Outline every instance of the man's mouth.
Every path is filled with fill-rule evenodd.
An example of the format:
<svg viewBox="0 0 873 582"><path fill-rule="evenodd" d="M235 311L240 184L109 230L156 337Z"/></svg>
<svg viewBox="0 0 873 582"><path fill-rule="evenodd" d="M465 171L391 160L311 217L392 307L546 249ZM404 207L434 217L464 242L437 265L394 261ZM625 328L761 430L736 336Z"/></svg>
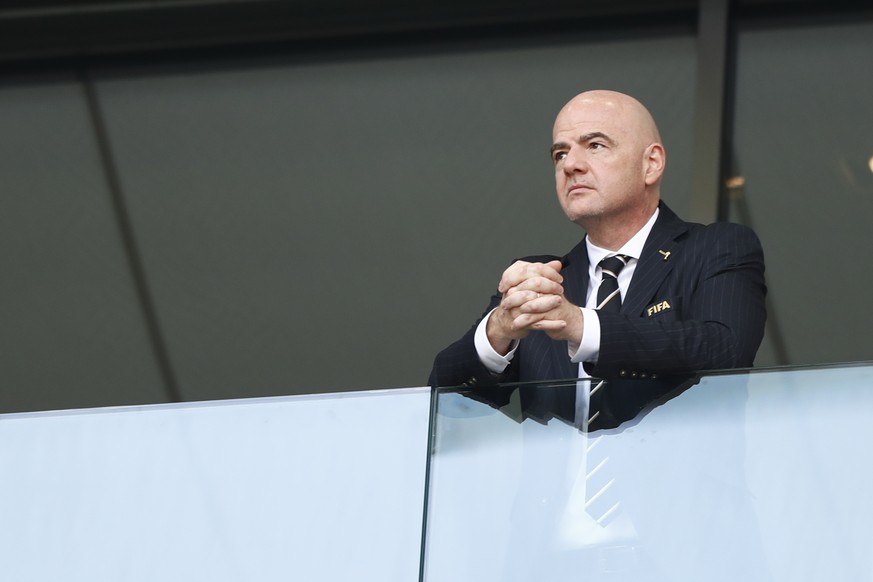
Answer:
<svg viewBox="0 0 873 582"><path fill-rule="evenodd" d="M568 186L567 193L568 195L581 194L593 190L593 187L587 184L581 183L575 183Z"/></svg>

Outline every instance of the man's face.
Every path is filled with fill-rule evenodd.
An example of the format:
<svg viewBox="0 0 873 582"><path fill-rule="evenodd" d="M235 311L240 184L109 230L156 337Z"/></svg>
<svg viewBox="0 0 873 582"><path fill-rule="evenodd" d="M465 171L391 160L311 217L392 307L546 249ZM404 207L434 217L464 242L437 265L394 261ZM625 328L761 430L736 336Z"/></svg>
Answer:
<svg viewBox="0 0 873 582"><path fill-rule="evenodd" d="M653 184L648 152L652 143L657 139L646 126L646 118L640 116L633 103L624 102L620 96L582 94L567 104L557 117L553 131L552 157L555 168L556 189L559 201L568 218L584 227L592 222L633 216L637 213L645 213L651 202L647 195L647 185Z"/></svg>

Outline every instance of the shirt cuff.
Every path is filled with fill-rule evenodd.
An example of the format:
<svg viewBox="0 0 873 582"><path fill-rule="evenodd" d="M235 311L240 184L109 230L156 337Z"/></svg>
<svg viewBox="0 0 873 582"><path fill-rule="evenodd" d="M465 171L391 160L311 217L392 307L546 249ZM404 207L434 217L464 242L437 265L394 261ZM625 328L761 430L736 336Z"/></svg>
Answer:
<svg viewBox="0 0 873 582"><path fill-rule="evenodd" d="M587 308L580 308L583 315L583 330L582 337L578 345L573 342L568 342L568 353L573 363L580 363L584 362L596 364L599 355L599 351L601 336L601 331L599 317L596 310Z"/></svg>
<svg viewBox="0 0 873 582"><path fill-rule="evenodd" d="M487 337L487 323L493 311L492 309L481 321L477 327L474 337L474 344L480 360L487 369L493 373L498 374L503 372L509 364L513 357L519 342L515 340L511 343L509 352L504 356L495 351Z"/></svg>

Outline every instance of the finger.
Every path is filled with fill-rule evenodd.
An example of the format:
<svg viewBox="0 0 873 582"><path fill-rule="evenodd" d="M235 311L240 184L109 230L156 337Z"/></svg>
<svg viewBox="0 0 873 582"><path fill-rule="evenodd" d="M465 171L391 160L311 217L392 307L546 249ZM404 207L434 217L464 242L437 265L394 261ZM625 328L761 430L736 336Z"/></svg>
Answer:
<svg viewBox="0 0 873 582"><path fill-rule="evenodd" d="M547 332L552 331L559 331L563 329L567 326L567 322L562 320L556 320L544 319L532 324L530 327L536 330L545 331Z"/></svg>
<svg viewBox="0 0 873 582"><path fill-rule="evenodd" d="M522 261L517 261L504 272L497 290L504 294L509 289L518 285L524 281L536 277L543 277L558 283L562 282L563 278L555 267L561 263L558 261L553 261L548 264L538 263L529 263Z"/></svg>
<svg viewBox="0 0 873 582"><path fill-rule="evenodd" d="M523 313L513 318L511 326L514 331L532 329L533 325L541 321L546 315L539 313Z"/></svg>
<svg viewBox="0 0 873 582"><path fill-rule="evenodd" d="M522 313L546 313L555 310L563 303L560 295L543 295L537 294L536 297L518 306L519 311Z"/></svg>
<svg viewBox="0 0 873 582"><path fill-rule="evenodd" d="M517 263L504 272L504 281L507 285L507 288L515 286L524 281L538 277L542 277L561 284L565 279L554 267L541 263Z"/></svg>
<svg viewBox="0 0 873 582"><path fill-rule="evenodd" d="M543 312L556 309L563 303L563 295L559 294L545 293L539 293L534 291L519 290L505 294L499 306L506 311L520 309L519 313L524 312Z"/></svg>
<svg viewBox="0 0 873 582"><path fill-rule="evenodd" d="M558 295L563 294L564 290L561 284L545 277L536 277L526 280L513 287L509 288L506 292L507 295L520 291L533 291L542 294L554 294Z"/></svg>
<svg viewBox="0 0 873 582"><path fill-rule="evenodd" d="M524 274L527 268L531 264L523 261L517 261L508 268L502 274L498 289L501 293L505 293L507 289L513 287L525 279Z"/></svg>
<svg viewBox="0 0 873 582"><path fill-rule="evenodd" d="M548 314L538 313L525 313L520 315L513 320L512 327L515 331L522 330L538 330L550 332L554 332L565 329L568 325L566 321L559 319L550 319Z"/></svg>
<svg viewBox="0 0 873 582"><path fill-rule="evenodd" d="M542 294L539 294L534 291L517 291L515 292L505 294L500 304L500 307L507 311L519 308L526 303L542 297Z"/></svg>

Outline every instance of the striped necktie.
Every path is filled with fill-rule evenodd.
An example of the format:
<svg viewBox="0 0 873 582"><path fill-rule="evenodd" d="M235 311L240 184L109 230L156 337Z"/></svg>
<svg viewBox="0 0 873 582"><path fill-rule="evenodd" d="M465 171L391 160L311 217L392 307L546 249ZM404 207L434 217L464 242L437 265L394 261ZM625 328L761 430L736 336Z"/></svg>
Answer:
<svg viewBox="0 0 873 582"><path fill-rule="evenodd" d="M598 289L596 310L606 313L619 313L621 305L621 297L617 279L618 275L631 258L625 255L614 255L602 259L599 264L602 270L602 279ZM588 431L595 430L601 427L597 421L603 406L603 391L606 387L606 382L600 380L596 385L592 385L588 394L588 420L586 424Z"/></svg>
<svg viewBox="0 0 873 582"><path fill-rule="evenodd" d="M603 434L598 437L590 436L586 452L585 501L585 511L602 527L607 527L620 513L621 502L614 488L616 479L608 465L609 455L602 448ZM606 313L619 313L621 306L621 297L617 277L631 258L624 255L614 255L603 259L599 264L602 270L602 279L598 289L596 310ZM601 381L590 387L588 411L590 415L586 424L588 431L597 430L605 392L608 388L607 382Z"/></svg>
<svg viewBox="0 0 873 582"><path fill-rule="evenodd" d="M599 264L602 270L602 279L598 289L596 309L606 312L618 313L621 306L621 297L617 278L622 269L626 266L631 257L623 255L615 255L604 258Z"/></svg>

